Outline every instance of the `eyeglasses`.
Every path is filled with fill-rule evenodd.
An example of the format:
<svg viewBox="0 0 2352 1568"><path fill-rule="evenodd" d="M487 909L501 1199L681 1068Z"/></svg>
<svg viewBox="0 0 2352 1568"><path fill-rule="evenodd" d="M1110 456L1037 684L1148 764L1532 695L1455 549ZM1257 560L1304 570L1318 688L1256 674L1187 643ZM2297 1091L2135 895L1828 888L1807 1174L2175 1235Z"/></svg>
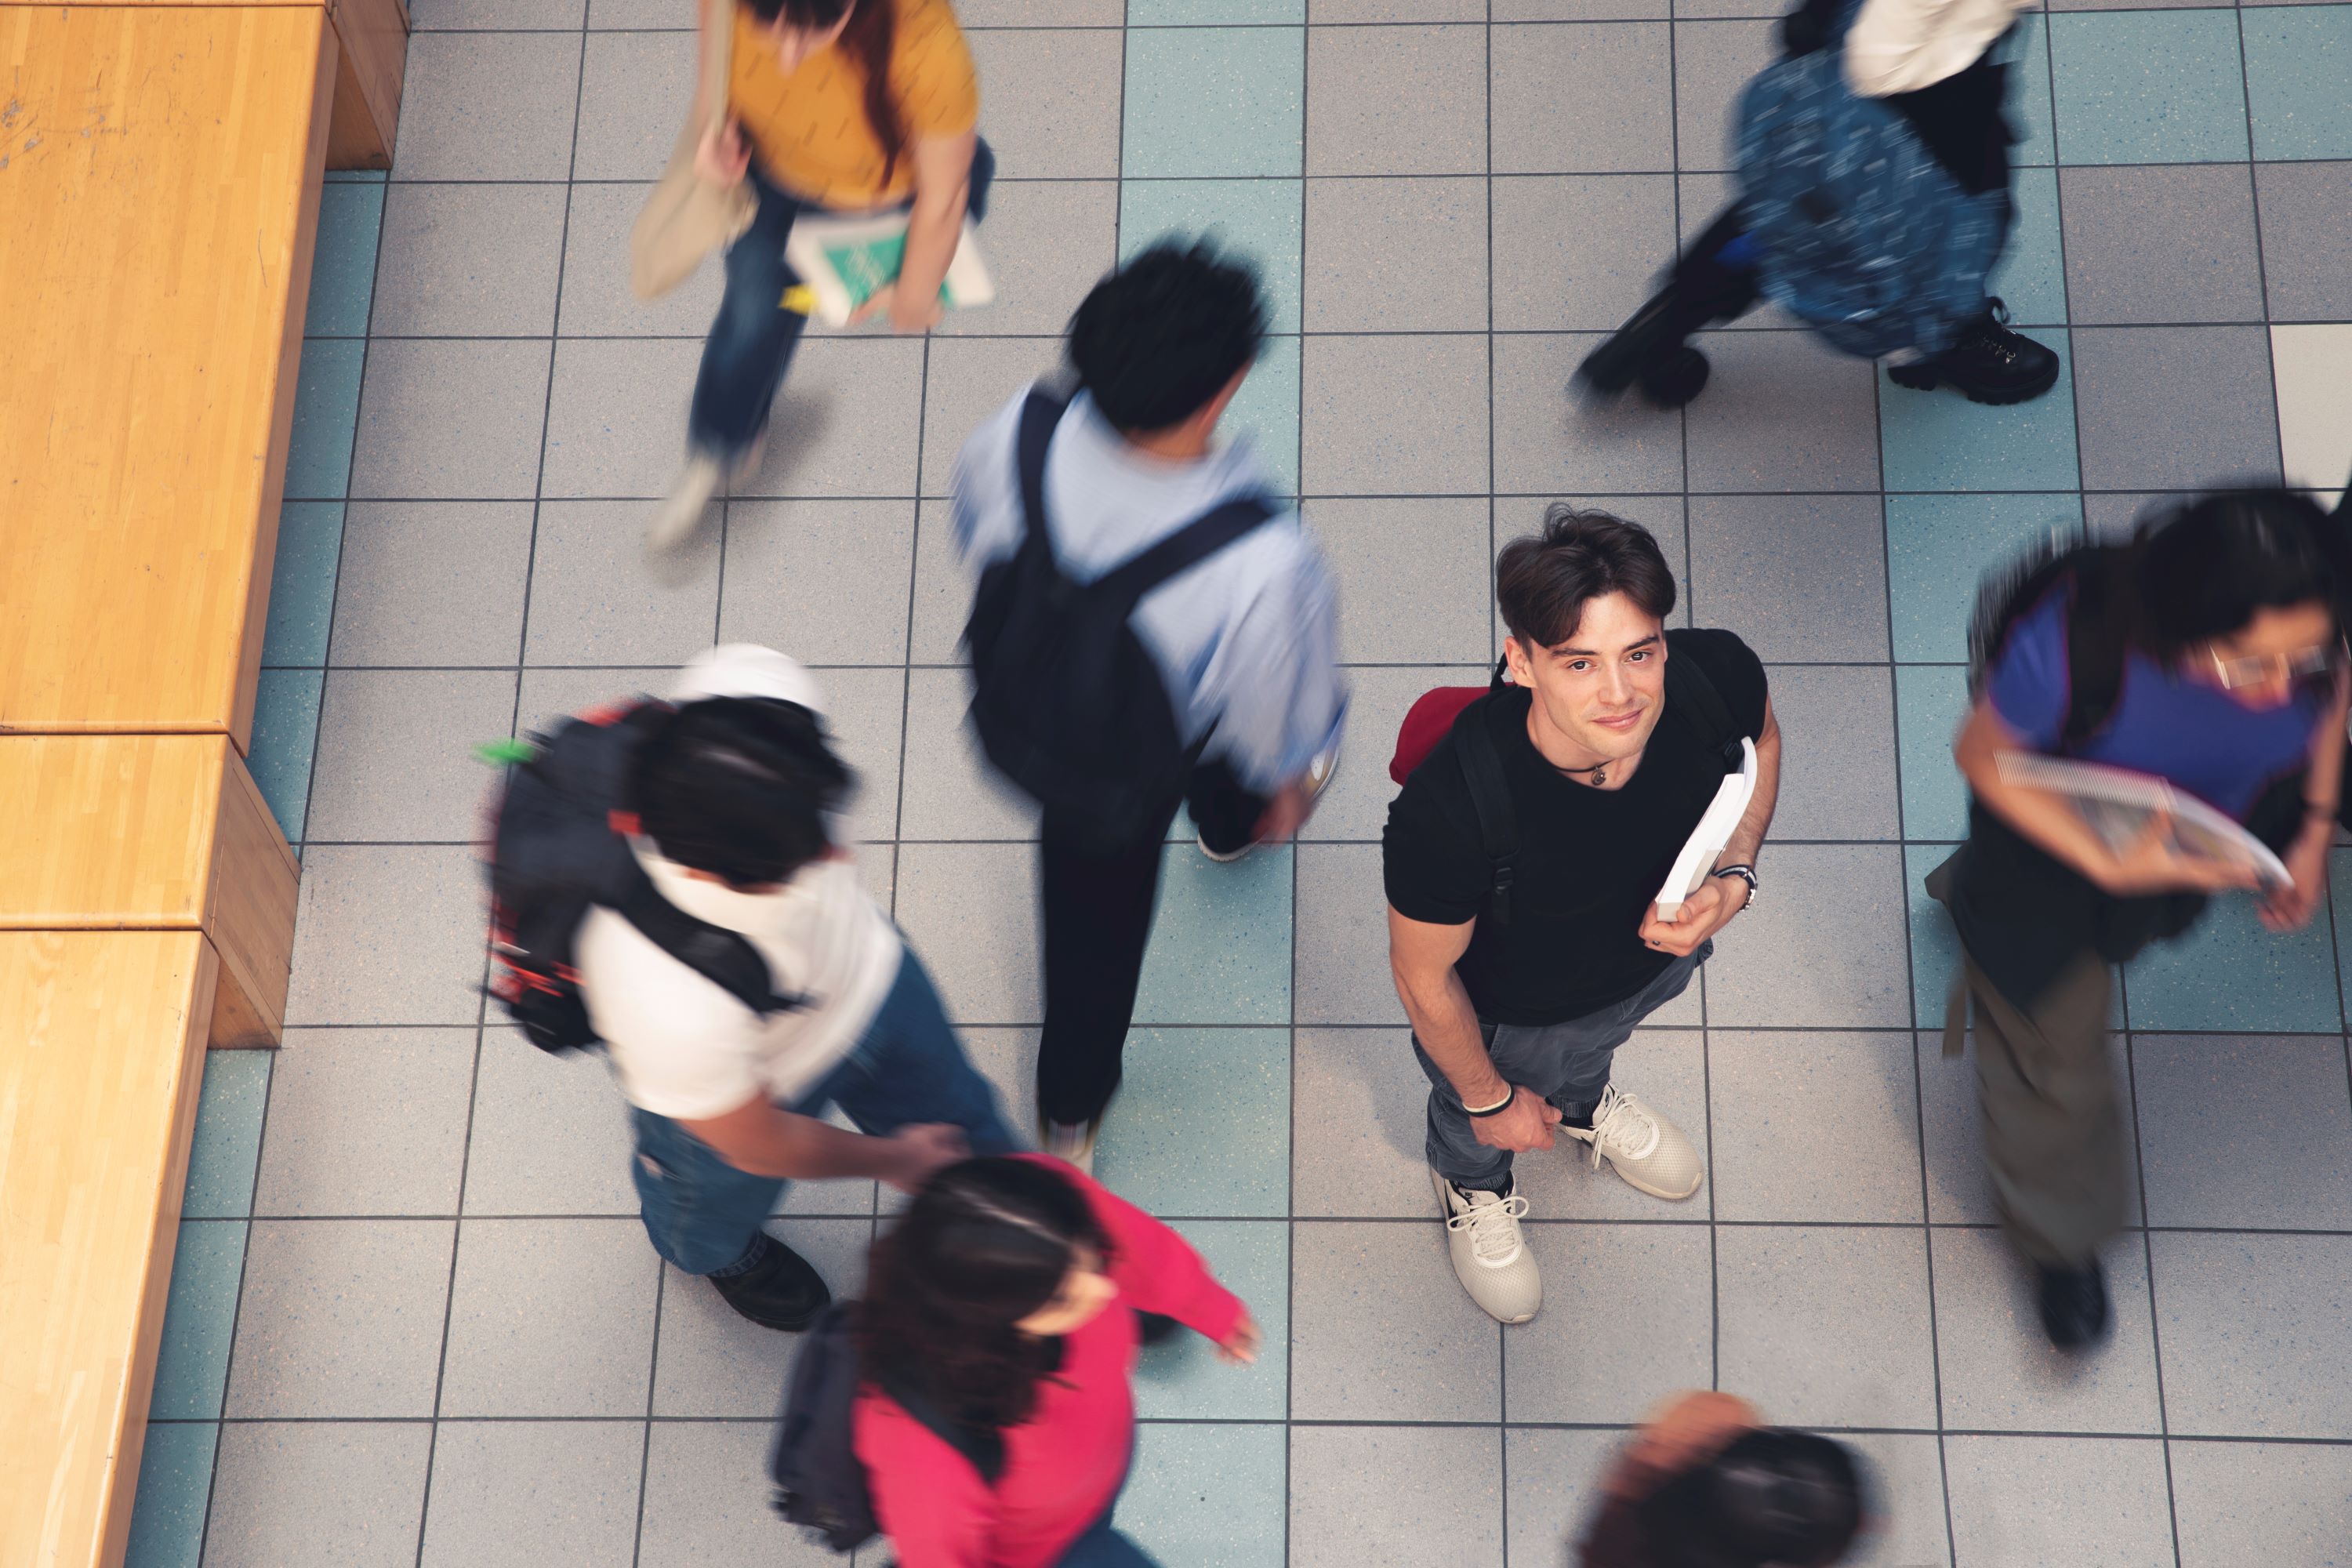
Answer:
<svg viewBox="0 0 2352 1568"><path fill-rule="evenodd" d="M2312 678L2326 672L2344 650L2343 643L2335 646L2318 645L2288 654L2223 657L2217 648L2208 648L2218 686L2225 689L2237 689L2279 679L2293 680Z"/></svg>

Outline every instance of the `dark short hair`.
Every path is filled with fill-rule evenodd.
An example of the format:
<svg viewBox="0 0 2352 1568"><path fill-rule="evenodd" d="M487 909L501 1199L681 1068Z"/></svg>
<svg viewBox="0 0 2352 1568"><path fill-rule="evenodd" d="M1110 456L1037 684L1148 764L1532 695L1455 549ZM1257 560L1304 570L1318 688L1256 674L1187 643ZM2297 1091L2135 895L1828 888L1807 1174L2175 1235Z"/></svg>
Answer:
<svg viewBox="0 0 2352 1568"><path fill-rule="evenodd" d="M1843 1560L1861 1529L1866 1482L1853 1452L1829 1437L1784 1428L1763 1428L1746 1432L1708 1462L1682 1472L1644 1500L1641 1511L1658 1568L1822 1568Z"/></svg>
<svg viewBox="0 0 2352 1568"><path fill-rule="evenodd" d="M1499 610L1511 635L1528 647L1549 648L1575 635L1589 600L1622 591L1646 613L1663 621L1676 605L1676 581L1654 536L1643 526L1604 512L1580 510L1564 501L1549 506L1539 532L1515 540L1502 551L1496 572Z"/></svg>
<svg viewBox="0 0 2352 1568"><path fill-rule="evenodd" d="M1081 383L1114 428L1144 433L1180 425L1204 406L1258 355L1265 335L1266 311L1254 267L1219 252L1204 242L1186 246L1167 239L1151 246L1099 282L1081 303L1069 324L1068 353Z"/></svg>
<svg viewBox="0 0 2352 1568"><path fill-rule="evenodd" d="M652 731L635 759L629 795L642 828L666 858L742 887L780 884L831 848L826 816L847 797L854 776L832 752L820 720L803 705L775 700L725 697L687 702Z"/></svg>

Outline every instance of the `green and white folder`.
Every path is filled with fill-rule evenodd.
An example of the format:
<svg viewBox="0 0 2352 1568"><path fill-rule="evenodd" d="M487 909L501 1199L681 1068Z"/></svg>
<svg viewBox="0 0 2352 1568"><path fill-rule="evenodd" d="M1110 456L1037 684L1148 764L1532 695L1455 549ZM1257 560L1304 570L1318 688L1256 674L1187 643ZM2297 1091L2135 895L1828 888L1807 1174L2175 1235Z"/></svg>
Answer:
<svg viewBox="0 0 2352 1568"><path fill-rule="evenodd" d="M898 277L902 263L908 216L901 212L853 217L803 215L795 222L786 246L786 260L814 295L814 317L827 326L842 327L866 300ZM991 303L996 296L993 282L977 244L973 224L967 216L956 250L941 285L940 300L947 308L961 310Z"/></svg>

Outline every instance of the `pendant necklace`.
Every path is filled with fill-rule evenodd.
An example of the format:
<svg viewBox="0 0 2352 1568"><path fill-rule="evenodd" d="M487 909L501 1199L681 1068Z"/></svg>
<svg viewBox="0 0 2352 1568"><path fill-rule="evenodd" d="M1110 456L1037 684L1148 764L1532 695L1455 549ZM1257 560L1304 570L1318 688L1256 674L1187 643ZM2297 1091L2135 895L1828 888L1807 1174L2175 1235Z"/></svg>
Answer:
<svg viewBox="0 0 2352 1568"><path fill-rule="evenodd" d="M1595 788L1605 787L1607 781L1606 770L1612 763L1604 763L1589 768L1574 769L1555 766L1555 771L1571 777L1588 773L1591 775L1591 784Z"/></svg>

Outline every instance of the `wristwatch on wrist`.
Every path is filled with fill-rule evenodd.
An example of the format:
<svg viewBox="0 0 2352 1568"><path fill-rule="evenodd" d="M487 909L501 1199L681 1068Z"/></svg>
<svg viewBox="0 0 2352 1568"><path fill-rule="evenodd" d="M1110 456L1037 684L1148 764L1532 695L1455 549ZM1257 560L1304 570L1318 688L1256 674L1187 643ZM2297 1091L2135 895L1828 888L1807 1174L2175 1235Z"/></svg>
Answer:
<svg viewBox="0 0 2352 1568"><path fill-rule="evenodd" d="M1711 873L1711 877L1735 877L1744 881L1749 889L1748 906L1753 907L1760 892L1759 880L1753 867L1746 864L1735 864L1717 868Z"/></svg>

